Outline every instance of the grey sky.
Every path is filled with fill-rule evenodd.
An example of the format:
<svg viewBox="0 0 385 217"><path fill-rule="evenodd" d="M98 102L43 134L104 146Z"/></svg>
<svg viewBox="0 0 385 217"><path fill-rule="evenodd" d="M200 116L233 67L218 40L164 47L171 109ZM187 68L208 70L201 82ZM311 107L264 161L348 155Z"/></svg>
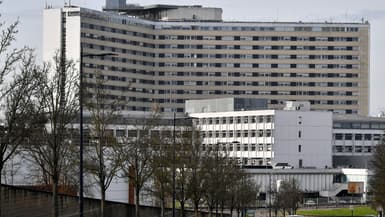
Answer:
<svg viewBox="0 0 385 217"><path fill-rule="evenodd" d="M321 22L325 21L334 22L360 22L362 18L369 21L371 25L371 36L370 87L370 113L374 115L381 111L385 111L385 5L385 0L277 0L271 0L267 1L257 0L164 0L149 0L133 1L127 0L127 3L138 3L142 5L153 4L198 4L206 6L219 7L223 8L223 19L228 20L259 21L316 21ZM2 19L9 22L19 17L21 21L20 32L18 36L18 46L27 45L36 49L38 54L41 55L42 37L42 11L46 3L56 7L60 7L64 5L65 0L3 0L3 4L0 7L0 12L2 15ZM99 10L105 4L105 0L71 0L72 4Z"/></svg>

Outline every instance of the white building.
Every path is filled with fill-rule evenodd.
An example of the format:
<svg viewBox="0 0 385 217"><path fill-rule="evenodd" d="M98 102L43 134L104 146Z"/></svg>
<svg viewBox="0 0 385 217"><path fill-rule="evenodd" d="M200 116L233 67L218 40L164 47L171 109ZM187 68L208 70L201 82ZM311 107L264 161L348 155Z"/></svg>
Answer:
<svg viewBox="0 0 385 217"><path fill-rule="evenodd" d="M298 106L305 103L297 103L298 110L265 110L243 111L212 112L204 113L189 113L190 116L199 119L194 121L201 133L203 138L203 149L210 149L217 145L222 150L228 152L229 156L238 159L240 164L245 165L272 165L276 163L288 163L297 168L308 167L323 168L332 166L332 113L321 111L310 111Z"/></svg>

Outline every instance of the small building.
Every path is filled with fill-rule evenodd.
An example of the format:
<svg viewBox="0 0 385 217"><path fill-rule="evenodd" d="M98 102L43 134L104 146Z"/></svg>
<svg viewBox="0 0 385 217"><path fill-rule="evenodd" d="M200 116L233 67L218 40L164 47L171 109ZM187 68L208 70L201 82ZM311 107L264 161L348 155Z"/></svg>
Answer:
<svg viewBox="0 0 385 217"><path fill-rule="evenodd" d="M327 168L332 166L332 113L324 111L310 111L306 102L288 104L285 110L262 110L240 111L189 113L191 117L197 118L194 122L201 132L203 140L202 150L211 149L217 146L222 150L228 153L229 157L236 158L241 165L272 165L283 162L288 163L296 168L302 168L306 167L317 168ZM189 104L186 104L186 110L190 110Z"/></svg>

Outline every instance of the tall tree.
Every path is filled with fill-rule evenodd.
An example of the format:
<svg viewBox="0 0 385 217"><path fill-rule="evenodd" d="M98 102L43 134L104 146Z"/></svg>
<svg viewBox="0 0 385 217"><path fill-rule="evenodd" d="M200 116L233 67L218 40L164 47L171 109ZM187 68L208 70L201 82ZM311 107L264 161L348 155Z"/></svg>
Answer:
<svg viewBox="0 0 385 217"><path fill-rule="evenodd" d="M383 210L384 208L385 210L385 196L384 198L385 192L385 145L384 140L382 143L377 145L376 148L375 152L373 156L372 165L371 169L372 167L373 174L370 180L370 186L374 196L374 201L377 206L381 206Z"/></svg>
<svg viewBox="0 0 385 217"><path fill-rule="evenodd" d="M43 174L47 174L52 188L53 197L52 202L53 203L52 212L53 217L59 217L58 189L59 183L63 179L64 173L71 162L70 157L75 155L76 152L72 143L73 128L72 124L77 116L79 107L78 104L78 74L75 65L72 61L65 61L61 54L56 54L52 63L46 64L38 70L40 81L38 92L33 97L37 99L36 110L39 112L35 115L45 120L41 125L39 130L34 131L35 135L31 140L31 144L28 148L27 158L40 167Z"/></svg>
<svg viewBox="0 0 385 217"><path fill-rule="evenodd" d="M185 127L180 127L175 136L176 136L175 151L176 159L175 163L176 173L176 182L175 180L176 188L176 198L179 202L181 210L180 211L180 216L185 217L185 205L188 199L190 198L188 194L188 190L189 184L191 184L190 180L192 179L192 164L191 159L194 149L193 145L194 141L193 135L195 128L188 126L183 126Z"/></svg>
<svg viewBox="0 0 385 217"><path fill-rule="evenodd" d="M25 47L20 49L14 48L14 44L16 40L16 36L18 32L19 21L18 20L8 25L4 22L0 21L0 101L4 101L7 94L15 86L11 85L11 86L4 85L7 78L10 74L16 74L16 68L23 58L24 55L29 52L29 49ZM14 144L10 144L5 138L3 138L1 138L0 155L0 186L2 183L1 176L4 165L16 151L17 146L14 146ZM3 130L2 135L4 137L5 133L5 130ZM0 217L1 215L1 207L0 209ZM0 195L2 193L0 188ZM6 122L5 125L9 125ZM1 196L0 201L1 203Z"/></svg>
<svg viewBox="0 0 385 217"><path fill-rule="evenodd" d="M167 197L168 199L172 193L172 147L170 142L170 138L168 138L163 135L159 135L158 144L154 148L154 154L151 167L153 168L153 172L152 177L154 184L149 190L154 196L160 200L161 213L161 217L165 217L165 209Z"/></svg>
<svg viewBox="0 0 385 217"><path fill-rule="evenodd" d="M287 211L290 214L295 214L296 210L298 209L299 205L302 200L303 196L303 194L301 190L297 181L293 178L294 179L286 180L282 181L277 193L276 192L275 199L275 206L279 209L281 209L283 215L285 216Z"/></svg>
<svg viewBox="0 0 385 217"><path fill-rule="evenodd" d="M154 169L152 166L152 162L154 153L154 145L158 144L157 140L159 139L156 134L152 134L151 131L157 126L158 120L158 112L153 112L150 117L143 120L141 125L137 126L135 130L136 135L128 135L122 139L120 146L120 155L122 160L122 164L121 169L125 175L122 176L128 177L129 180L133 185L135 189L135 217L139 217L140 195L141 191L145 184L151 177L153 173Z"/></svg>
<svg viewBox="0 0 385 217"><path fill-rule="evenodd" d="M108 126L116 123L119 113L119 99L111 99L110 94L103 87L105 82L100 74L96 73L95 79L88 79L86 83L94 88L87 89L86 104L86 109L90 112L91 118L89 128L90 137L86 152L89 162L97 162L96 165L93 165L87 169L95 179L99 187L101 197L100 212L101 217L105 216L104 212L105 206L106 192L115 176L116 176L119 169L121 160L119 157L119 150L116 138L113 134L112 130L108 129Z"/></svg>
<svg viewBox="0 0 385 217"><path fill-rule="evenodd" d="M204 167L205 154L202 150L202 141L198 129L192 128L192 143L191 152L188 157L189 162L190 174L189 179L187 185L187 193L189 196L189 198L193 205L195 217L199 217L199 206L203 201L205 193L205 189L204 185L206 176L206 171Z"/></svg>
<svg viewBox="0 0 385 217"><path fill-rule="evenodd" d="M22 56L19 73L13 76L13 78L9 86L4 100L5 104L4 119L0 131L0 183L2 183L2 173L6 163L16 152L21 144L26 143L27 138L31 135L32 130L37 121L35 116L33 116L34 112L34 99L30 97L36 90L38 86L35 77L35 71L36 67L33 54L29 52ZM0 193L0 205L1 203L1 191ZM0 211L0 217L1 215L1 209Z"/></svg>

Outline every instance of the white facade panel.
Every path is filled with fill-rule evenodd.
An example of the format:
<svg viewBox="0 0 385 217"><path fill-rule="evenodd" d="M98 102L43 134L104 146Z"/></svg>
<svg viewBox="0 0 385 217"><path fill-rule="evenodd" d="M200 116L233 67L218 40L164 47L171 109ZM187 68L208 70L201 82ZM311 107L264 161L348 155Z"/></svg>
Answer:
<svg viewBox="0 0 385 217"><path fill-rule="evenodd" d="M55 54L61 47L62 24L61 23L62 13L62 9L58 8L60 9L47 9L43 11L43 61L52 61L52 60L55 55Z"/></svg>
<svg viewBox="0 0 385 217"><path fill-rule="evenodd" d="M273 148L275 156L273 162L277 163L281 162L288 163L295 167L315 167L319 168L330 167L332 166L332 112L312 112L290 111L276 111L274 123L275 127L274 136L274 143Z"/></svg>

